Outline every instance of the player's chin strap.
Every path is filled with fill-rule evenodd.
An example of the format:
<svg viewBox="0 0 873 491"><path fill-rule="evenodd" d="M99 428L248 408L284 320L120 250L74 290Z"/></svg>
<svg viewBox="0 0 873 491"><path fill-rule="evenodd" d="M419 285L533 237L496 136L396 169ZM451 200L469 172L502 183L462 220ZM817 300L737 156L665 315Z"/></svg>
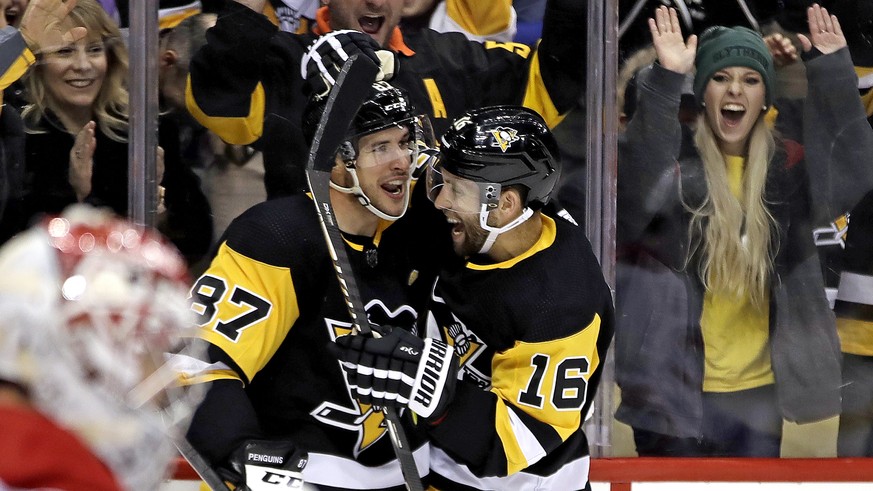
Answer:
<svg viewBox="0 0 873 491"><path fill-rule="evenodd" d="M502 227L494 227L487 224L488 212L488 204L482 203L479 215L479 223L482 228L489 231L489 233L478 254L487 254L499 235L516 227L530 218L534 213L531 208L525 207L520 215L510 222Z"/></svg>
<svg viewBox="0 0 873 491"><path fill-rule="evenodd" d="M398 216L390 215L378 209L371 201L362 190L353 164L347 164L346 169L352 177L353 183L352 187L343 187L331 180L329 184L331 188L341 193L354 195L362 205L379 218L389 221L395 221L403 216L408 206L411 184L411 180L407 177L404 187L403 210Z"/></svg>

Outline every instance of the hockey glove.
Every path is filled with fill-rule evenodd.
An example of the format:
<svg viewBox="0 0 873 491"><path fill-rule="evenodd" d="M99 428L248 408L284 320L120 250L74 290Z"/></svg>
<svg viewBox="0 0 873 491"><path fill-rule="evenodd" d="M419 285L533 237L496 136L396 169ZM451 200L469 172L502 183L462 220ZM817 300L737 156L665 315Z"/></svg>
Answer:
<svg viewBox="0 0 873 491"><path fill-rule="evenodd" d="M350 386L360 402L380 407L407 407L423 418L438 418L444 413L453 395L459 363L452 347L436 339L422 339L400 328L394 328L385 336L378 338L356 335L349 335L338 338L332 351L340 358Z"/></svg>
<svg viewBox="0 0 873 491"><path fill-rule="evenodd" d="M358 31L350 30L339 30L330 32L314 40L301 60L301 76L305 79L310 91L310 95L324 96L328 93L340 71L344 62L354 54L361 54L372 59L381 70L375 81L390 80L393 76L397 67L396 56L393 52L381 49L377 42L368 35Z"/></svg>
<svg viewBox="0 0 873 491"><path fill-rule="evenodd" d="M303 483L302 471L308 462L308 454L287 441L265 440L247 440L234 451L230 459L230 463L233 470L240 478L241 483L235 490L240 491L257 491L287 489L302 489Z"/></svg>

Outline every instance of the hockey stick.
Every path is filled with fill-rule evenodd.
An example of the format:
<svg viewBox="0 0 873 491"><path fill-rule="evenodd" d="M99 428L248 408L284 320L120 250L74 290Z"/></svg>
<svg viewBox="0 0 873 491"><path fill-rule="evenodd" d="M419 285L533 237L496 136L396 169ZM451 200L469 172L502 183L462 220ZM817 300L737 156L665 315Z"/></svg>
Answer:
<svg viewBox="0 0 873 491"><path fill-rule="evenodd" d="M370 326L351 265L343 244L343 237L336 221L330 199L330 175L335 162L336 151L346 138L346 133L358 110L367 97L379 69L367 56L353 55L344 64L331 90L312 143L307 168L307 177L312 196L340 286L352 320L354 330L361 335L374 335ZM384 416L392 442L408 491L422 491L423 487L412 452L396 411L390 408L383 408Z"/></svg>
<svg viewBox="0 0 873 491"><path fill-rule="evenodd" d="M183 436L179 436L178 438L174 438L174 444L182 456L212 491L231 491L231 489L217 473Z"/></svg>

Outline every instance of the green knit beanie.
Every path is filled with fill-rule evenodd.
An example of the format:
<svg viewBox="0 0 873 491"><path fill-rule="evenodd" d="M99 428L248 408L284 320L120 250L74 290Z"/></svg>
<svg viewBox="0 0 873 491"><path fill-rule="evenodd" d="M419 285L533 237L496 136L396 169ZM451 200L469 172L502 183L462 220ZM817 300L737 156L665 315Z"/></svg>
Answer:
<svg viewBox="0 0 873 491"><path fill-rule="evenodd" d="M715 26L707 29L700 35L695 61L696 71L694 82L694 92L698 105L702 105L704 92L707 84L715 72L724 68L738 66L750 68L761 74L765 87L765 99L767 106L772 105L773 95L773 81L775 77L772 57L760 34L750 29L743 27L732 27Z"/></svg>

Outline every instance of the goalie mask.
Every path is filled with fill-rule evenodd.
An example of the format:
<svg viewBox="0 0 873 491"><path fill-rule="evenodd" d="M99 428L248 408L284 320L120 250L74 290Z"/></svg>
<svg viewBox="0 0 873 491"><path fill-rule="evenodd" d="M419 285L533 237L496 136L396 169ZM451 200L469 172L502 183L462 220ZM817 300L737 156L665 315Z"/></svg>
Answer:
<svg viewBox="0 0 873 491"><path fill-rule="evenodd" d="M457 119L441 139L439 157L430 163L427 172L427 189L430 200L439 208L461 214L479 214L479 226L488 232L488 236L479 253L487 253L498 235L521 224L547 203L560 174L560 162L557 143L542 117L532 110L518 106L493 106L472 111ZM502 227L491 226L487 222L490 211L497 207L502 191L511 186L518 189L523 199L524 210L520 216Z"/></svg>
<svg viewBox="0 0 873 491"><path fill-rule="evenodd" d="M176 453L167 431L185 432L183 426L197 402L197 396L176 386L177 374L165 361L166 352L180 348L183 331L193 324L185 301L188 284L186 266L180 254L158 235L89 207L73 206L59 217L52 218L9 241L0 254L0 378L24 387L36 408L78 435L109 466L127 489L157 489Z"/></svg>
<svg viewBox="0 0 873 491"><path fill-rule="evenodd" d="M404 92L386 82L374 82L370 94L357 113L347 133L347 138L340 146L337 152L351 178L351 186L344 186L331 180L330 187L342 193L354 195L363 206L382 219L393 221L401 217L407 208L413 176L419 160L419 154L422 149L434 147L434 139L429 120L425 115L416 115L410 101ZM359 170L398 162L400 160L408 162L410 173L402 183L387 184L386 192L403 192L403 211L398 214L390 214L376 207L361 187L358 174ZM304 125L307 141L311 143L327 101L326 97L313 99L305 111ZM385 138L364 138L383 131ZM389 187L397 185L397 190Z"/></svg>

